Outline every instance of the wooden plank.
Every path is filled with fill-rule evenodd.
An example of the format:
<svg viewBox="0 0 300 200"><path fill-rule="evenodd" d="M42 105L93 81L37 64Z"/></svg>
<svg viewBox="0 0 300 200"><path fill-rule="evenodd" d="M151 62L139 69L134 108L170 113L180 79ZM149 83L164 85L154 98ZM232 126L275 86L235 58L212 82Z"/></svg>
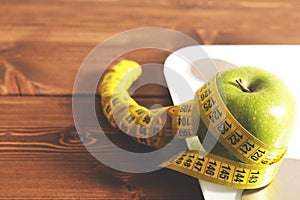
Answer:
<svg viewBox="0 0 300 200"><path fill-rule="evenodd" d="M86 150L79 139L77 134L73 127L65 129L52 127L53 128L41 128L5 129L1 128L0 141L0 198L81 198L88 199L92 198L103 199L171 199L194 198L201 199L201 194L195 179L165 169L154 172L141 174L133 174L117 171L107 167L90 155ZM125 136L118 132L111 132L117 139L117 145L122 148L133 147L131 150L143 150L147 149L146 147L136 144L130 138ZM111 146L95 147L102 151L102 155L110 156ZM93 136L88 137L93 139ZM97 143L92 143L96 146Z"/></svg>
<svg viewBox="0 0 300 200"><path fill-rule="evenodd" d="M92 198L103 199L173 199L194 198L201 199L201 193L195 179L164 169L155 172L140 174L134 174L117 171L107 167L92 157L83 145L74 127L71 108L71 97L47 97L43 96L37 97L24 96L22 97L0 97L0 104L1 109L0 122L0 198L81 198L88 199ZM152 149L136 143L128 136L111 128L103 118L103 114L99 111L100 122L105 133L119 147L137 152L146 152ZM103 155L109 156L114 145L99 146L95 134L103 134L103 132L91 132L83 139L92 148L105 153ZM153 103L169 104L170 99L144 98L137 98L137 100L147 106Z"/></svg>
<svg viewBox="0 0 300 200"><path fill-rule="evenodd" d="M256 31L261 32L270 31L270 27L281 30L291 28L295 31L297 27L285 21L294 21L298 18L297 11L299 7L299 2L295 0L289 1L281 1L277 0L269 1L226 1L226 2L219 0L211 2L199 2L191 0L187 1L181 1L161 0L155 3L152 1L144 1L141 3L137 0L123 2L119 0L109 1L72 1L72 5L68 0L52 1L42 1L32 0L24 2L5 0L1 0L1 13L8 13L1 18L1 24L7 26L31 26L44 28L46 25L52 32L54 27L71 27L75 28L88 27L94 30L101 30L101 32L112 32L116 33L133 27L150 26L201 28L224 30L230 28L234 31L242 30L242 34L253 35L253 32L247 33L246 31L248 27L264 27L266 30L258 29ZM269 35L272 37L278 37L277 34ZM81 36L76 31L72 35L76 35ZM286 33L293 35L295 34L287 32ZM80 7L80 16L78 9ZM10 16L14 16L13 20Z"/></svg>
<svg viewBox="0 0 300 200"><path fill-rule="evenodd" d="M73 117L72 112L72 98L67 96L68 97L58 97L36 96L37 97L25 96L18 97L10 96L0 98L0 105L1 109L0 120L0 129L5 128L3 129L36 128L60 127L64 128L73 127L74 125ZM150 107L155 104L159 104L165 106L172 105L170 98L163 98L140 97L134 99L143 106ZM97 105L96 103L99 120L104 122L103 126L108 129L110 127L107 123L106 119L102 113L102 109L100 104L100 97L96 97L96 102L99 102ZM82 103L85 104L87 97L82 97Z"/></svg>
<svg viewBox="0 0 300 200"><path fill-rule="evenodd" d="M0 188L0 198L16 198L21 199L28 198L32 199L35 198L42 199L46 198L57 199L69 198L84 199L123 199L125 200L138 199L144 200L149 199L159 199L163 200L172 199L202 199L201 194L195 179L189 178L184 175L165 169L154 172L141 174L133 174L121 172L106 167L94 159L88 154L49 154L33 155L11 156L9 160L1 155L0 170L1 177Z"/></svg>
<svg viewBox="0 0 300 200"><path fill-rule="evenodd" d="M96 0L84 1L78 0L70 2L66 0L48 1L42 1L32 0L24 2L13 0L1 0L0 13L6 13L0 17L0 63L8 63L26 79L31 82L35 94L52 95L65 94L71 94L76 73L84 59L97 44L116 34L131 28L153 26L169 28L180 31L205 44L294 44L299 42L300 25L294 22L300 21L297 10L300 6L296 0L286 2L278 1L225 1L218 0L213 2L181 1L160 0L159 2L145 1L142 4L135 0L131 1L102 1ZM143 50L138 53L134 52L124 56L138 61L142 63L153 62L163 63L169 52ZM0 93L7 95L14 95L19 94L5 86L1 86ZM108 52L129 44L124 41L107 49ZM163 78L162 74L153 73L153 77ZM25 90L21 94L32 94L32 91ZM106 68L98 62L99 70Z"/></svg>
<svg viewBox="0 0 300 200"><path fill-rule="evenodd" d="M88 52L92 47L86 47L78 45L66 44L61 45L58 43L26 43L26 45L20 47L21 55L14 55L8 51L5 55L0 56L0 95L71 95L73 90L73 86L77 70L80 66ZM163 68L162 64L169 54L169 52L151 49L147 49L143 50L137 50L117 58L113 64L122 59L132 59L147 66L144 67L145 72L141 76L138 84L147 81L160 83L166 85L163 73ZM168 94L168 90L163 87L152 85L152 87L146 86L146 89L136 91L135 95L150 95L158 96ZM98 73L102 74L110 65L104 65L110 60L103 58L95 61L95 68L89 70L89 74L93 74ZM105 50L111 52L115 51L113 48ZM42 50L35 54L35 49L40 49ZM43 48L47 45L47 49ZM32 57L33 53L36 57ZM3 58L1 64L1 56ZM89 79L87 75L85 79Z"/></svg>
<svg viewBox="0 0 300 200"><path fill-rule="evenodd" d="M41 97L31 97L25 96L23 97L1 97L0 100L1 104L0 127L5 128L15 128L38 127L64 127L73 126L73 121L71 107L71 98L63 98L55 97L51 98Z"/></svg>
<svg viewBox="0 0 300 200"><path fill-rule="evenodd" d="M128 1L121 1L117 0L111 1L72 1L72 5L68 0L52 1L42 1L32 0L24 2L20 2L15 0L1 0L1 4L0 13L7 13L1 17L0 22L3 32L3 36L0 40L10 41L14 41L18 39L28 40L57 41L93 41L97 43L104 40L112 35L131 28L153 26L172 28L178 30L187 29L200 30L204 30L208 33L219 32L220 36L229 39L226 33L232 35L232 39L225 42L233 43L284 43L299 43L299 24L293 23L299 20L298 9L300 6L299 2L295 0L289 1L281 1L277 0L269 1L225 1L219 0L211 2L181 1L161 0L155 3L152 1L144 1L141 4L138 0ZM80 15L77 9L80 8Z"/></svg>
<svg viewBox="0 0 300 200"><path fill-rule="evenodd" d="M72 101L71 97L47 97L43 96L37 97L24 96L22 97L4 97L0 98L0 103L2 110L0 117L0 153L9 153L28 152L35 153L42 152L46 153L65 152L75 153L86 152L79 137L74 125L72 109ZM97 97L96 112L101 130L97 125L90 123L92 120L89 113L85 113L84 117L86 121L84 128L80 134L87 146L95 151L100 151L107 152L107 157L116 145L129 151L142 152L147 152L155 149L137 143L130 137L119 130L111 127L108 123L107 119L103 115L99 97ZM150 107L155 104L164 106L171 105L169 98L146 98L135 98L137 102L146 107ZM105 134L113 143L103 146L99 138L99 134ZM80 104L84 104L88 103L86 95L80 98ZM170 124L165 128L170 132ZM175 149L176 153L176 145L171 151Z"/></svg>

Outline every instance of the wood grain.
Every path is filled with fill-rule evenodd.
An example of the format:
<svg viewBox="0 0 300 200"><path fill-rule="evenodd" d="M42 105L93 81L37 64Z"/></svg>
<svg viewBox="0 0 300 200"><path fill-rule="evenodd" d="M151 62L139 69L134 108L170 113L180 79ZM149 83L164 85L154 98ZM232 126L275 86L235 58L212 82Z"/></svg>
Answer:
<svg viewBox="0 0 300 200"><path fill-rule="evenodd" d="M0 62L7 61L31 81L42 84L48 88L37 93L50 94L71 94L76 72L86 56L95 46L113 35L132 28L155 26L174 29L186 34L201 43L209 44L299 44L300 25L298 12L299 2L294 0L288 1L223 1L219 0L206 2L189 0L185 1L178 0L174 1L166 0L161 0L155 3L147 0L142 3L136 0L129 1L111 0L91 0L87 1L77 0L71 2L67 0L45 1L31 0L26 2L14 0L1 0L0 13L6 13L0 17ZM154 53L145 51L128 57L141 62L157 62L162 64L168 54L159 52ZM122 45L126 45L126 41L123 43L115 46L106 51L113 51ZM98 70L105 68L100 61Z"/></svg>
<svg viewBox="0 0 300 200"><path fill-rule="evenodd" d="M196 198L201 199L201 193L195 179L164 169L154 172L142 174L131 174L110 169L91 156L82 143L74 126L71 107L72 101L71 97L24 96L20 97L9 97L0 97L0 105L2 109L0 117L0 175L1 179L0 186L0 198L57 198L112 199L171 199ZM139 144L123 133L109 126L100 109L99 112L99 119L103 132L96 132L90 131L81 135L86 145L95 150L101 151L103 155L109 157L114 145L100 146L97 140L97 134L106 134L114 144L121 148L136 152L143 152L152 151L153 149ZM135 98L146 106L150 106L154 103L165 105L171 103L169 98ZM84 97L82 103L86 102Z"/></svg>
<svg viewBox="0 0 300 200"><path fill-rule="evenodd" d="M8 152L20 148L19 150L30 150L33 152L37 152L41 151L46 152L82 152L83 150L81 142L74 125L72 109L72 101L71 97L50 97L40 96L36 97L26 96L21 97L4 97L0 98L0 107L2 108L0 118L0 148ZM90 144L96 148L102 149L107 152L114 146L108 146L102 147L98 145L96 139L98 134L105 134L118 145L124 147L136 146L142 149L147 147L135 143L131 138L120 131L111 127L104 116L100 104L100 98L96 96L96 112L101 129L95 130L99 127L89 123L90 119L86 118L86 125L87 129L82 134L83 139L88 145ZM147 107L151 107L153 104L165 106L170 105L170 100L167 98L143 98L135 98L136 101ZM84 96L80 98L80 104L86 104L89 97Z"/></svg>
<svg viewBox="0 0 300 200"><path fill-rule="evenodd" d="M200 191L194 179L189 179L181 174L164 169L155 172L140 174L131 174L119 172L104 166L93 158L88 154L70 154L59 153L55 154L47 154L47 158L42 154L37 154L18 156L10 156L10 159L4 159L0 158L1 188L0 199L10 198L9 199L17 197L22 199L27 198L31 199L36 198L41 199L45 198L58 199L69 198L80 199L122 199L126 200L175 199L201 199Z"/></svg>

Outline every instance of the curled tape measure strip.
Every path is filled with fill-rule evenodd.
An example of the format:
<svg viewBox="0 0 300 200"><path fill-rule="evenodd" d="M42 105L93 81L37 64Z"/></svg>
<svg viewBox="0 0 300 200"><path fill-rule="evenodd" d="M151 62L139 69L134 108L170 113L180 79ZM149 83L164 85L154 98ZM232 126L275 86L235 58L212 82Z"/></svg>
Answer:
<svg viewBox="0 0 300 200"><path fill-rule="evenodd" d="M247 164L230 160L205 152L189 150L171 160L161 165L173 170L178 171L187 175L214 183L230 187L241 189L250 189L259 188L264 186L268 184L272 181L276 174L280 165L280 161L272 165L266 166L251 164Z"/></svg>
<svg viewBox="0 0 300 200"><path fill-rule="evenodd" d="M225 105L218 91L216 84L216 77L211 80L198 90L195 95L195 99L182 104L178 106L165 107L153 110L150 110L137 104L130 96L127 91L130 86L141 74L141 68L136 62L125 60L119 63L112 68L105 74L99 87L99 92L101 96L101 102L104 114L113 127L117 127L134 138L139 143L158 148L167 143L169 137L177 136L183 138L194 136L198 131L194 129L198 124L199 116L209 130L225 148L242 162L233 161L207 152L189 150L162 164L162 166L169 168L188 175L214 183L236 188L245 189L250 189L262 187L270 183L276 174L286 150L287 149L276 149L265 144L248 132L232 115ZM169 133L164 125L165 123L164 115L165 113L170 117L172 126L172 133Z"/></svg>
<svg viewBox="0 0 300 200"><path fill-rule="evenodd" d="M172 132L173 136L176 136L180 138L185 138L194 136L196 132L196 130L194 130L193 121L193 112L194 106L195 104L193 100L182 104L178 106L174 106L170 108L168 113L172 120Z"/></svg>
<svg viewBox="0 0 300 200"><path fill-rule="evenodd" d="M281 149L268 146L254 136L241 125L233 116L227 108L222 99L220 95L216 86L216 76L196 92L195 100L198 104L199 114L202 120L206 126L210 131L226 149L230 151L233 155L242 161L246 163L256 163L264 165L269 165L275 163L283 157L286 151L286 147Z"/></svg>

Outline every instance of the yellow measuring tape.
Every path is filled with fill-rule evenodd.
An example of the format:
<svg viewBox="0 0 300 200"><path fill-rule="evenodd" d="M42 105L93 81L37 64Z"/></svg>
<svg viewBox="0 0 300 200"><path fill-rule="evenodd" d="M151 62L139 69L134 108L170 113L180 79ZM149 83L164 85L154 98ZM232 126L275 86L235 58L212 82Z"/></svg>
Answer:
<svg viewBox="0 0 300 200"><path fill-rule="evenodd" d="M276 174L287 148L275 148L264 143L255 137L240 124L228 110L219 93L216 84L216 76L205 84L196 92L194 100L182 104L178 106L173 106L150 110L137 104L130 96L127 91L130 86L141 75L141 69L140 65L132 61L124 60L113 67L105 74L99 86L99 91L104 114L113 127L117 127L134 138L137 142L154 147L159 148L167 143L174 135L184 138L190 137L196 135L199 119L203 122L210 132L232 155L236 157L239 161L235 161L206 152L198 150L188 150L176 156L161 165L166 167L199 179L230 187L244 189L250 189L262 187L268 184L272 181ZM164 123L168 123L168 119L171 120L172 132L168 132Z"/></svg>

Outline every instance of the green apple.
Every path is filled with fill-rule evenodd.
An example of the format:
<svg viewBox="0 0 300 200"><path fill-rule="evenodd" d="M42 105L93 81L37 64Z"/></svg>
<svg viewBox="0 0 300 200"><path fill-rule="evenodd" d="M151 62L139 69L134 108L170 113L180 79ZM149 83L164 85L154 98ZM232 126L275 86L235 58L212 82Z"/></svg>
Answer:
<svg viewBox="0 0 300 200"><path fill-rule="evenodd" d="M295 120L296 102L291 92L285 83L275 75L262 69L254 67L239 67L234 69L222 72L216 75L217 87L221 97L229 110L240 124L253 135L266 144L278 148L286 147L293 131L293 128ZM202 145L212 153L232 159L234 159L231 155L207 130L201 119L197 133Z"/></svg>

